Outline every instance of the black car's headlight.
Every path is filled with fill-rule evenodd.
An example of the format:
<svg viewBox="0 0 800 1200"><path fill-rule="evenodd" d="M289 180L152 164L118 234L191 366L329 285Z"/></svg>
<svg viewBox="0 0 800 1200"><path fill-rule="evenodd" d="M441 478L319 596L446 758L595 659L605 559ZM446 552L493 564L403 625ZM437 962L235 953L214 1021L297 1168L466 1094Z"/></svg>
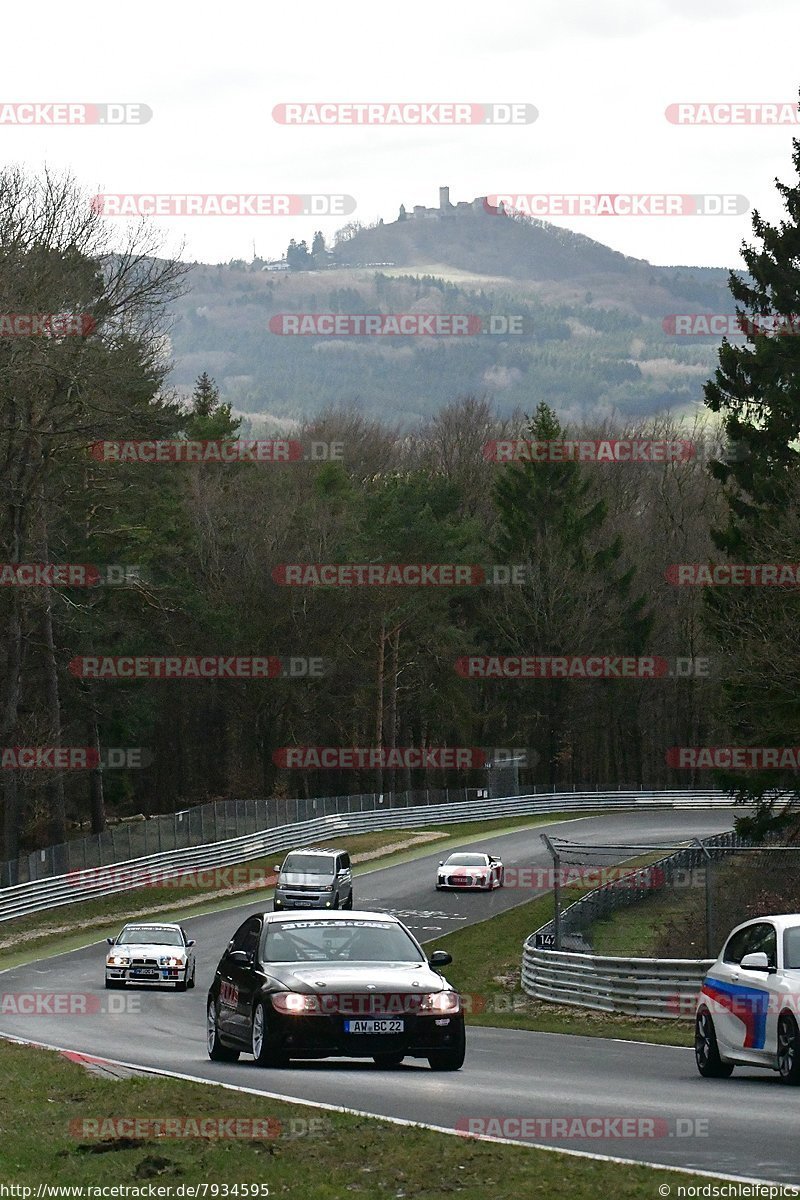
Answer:
<svg viewBox="0 0 800 1200"><path fill-rule="evenodd" d="M319 1015L322 1011L319 999L315 995L292 992L278 992L271 995L271 1001L274 1008L279 1012L285 1015L295 1016L306 1015Z"/></svg>
<svg viewBox="0 0 800 1200"><path fill-rule="evenodd" d="M421 1013L428 1013L452 1015L458 1015L461 1011L461 997L457 992L443 991L424 995L417 1011Z"/></svg>

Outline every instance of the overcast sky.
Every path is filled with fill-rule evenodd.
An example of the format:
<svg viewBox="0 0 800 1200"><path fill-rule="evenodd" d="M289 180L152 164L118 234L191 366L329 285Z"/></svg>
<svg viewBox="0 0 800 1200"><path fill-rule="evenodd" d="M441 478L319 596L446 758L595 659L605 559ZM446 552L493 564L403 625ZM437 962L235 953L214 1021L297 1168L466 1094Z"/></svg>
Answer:
<svg viewBox="0 0 800 1200"><path fill-rule="evenodd" d="M439 185L449 184L453 200L495 193L677 192L741 194L770 220L781 214L772 179L792 180L791 128L753 125L703 128L669 124L663 110L676 101L795 101L800 87L800 5L794 0L512 0L382 4L373 0L249 4L178 0L82 7L41 0L32 8L15 5L4 8L2 102L41 101L142 102L154 110L150 123L125 127L0 127L3 162L68 169L91 191L119 193L344 193L356 197L356 220L395 219L399 203L436 205ZM662 264L739 265L739 243L750 234L749 215L721 217L605 217L556 220L628 254ZM295 127L278 125L271 116L274 105L293 101L387 101L528 102L540 112L535 123L511 127ZM158 221L173 252L184 241L183 257L209 262L241 258L280 256L290 237L309 238L318 226L331 236L343 218L191 217Z"/></svg>

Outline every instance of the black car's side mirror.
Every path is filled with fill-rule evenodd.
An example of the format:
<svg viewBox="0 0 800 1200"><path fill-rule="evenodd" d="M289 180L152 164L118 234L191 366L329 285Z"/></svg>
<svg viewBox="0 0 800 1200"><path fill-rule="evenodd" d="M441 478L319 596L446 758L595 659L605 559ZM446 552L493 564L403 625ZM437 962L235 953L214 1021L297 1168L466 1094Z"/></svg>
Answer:
<svg viewBox="0 0 800 1200"><path fill-rule="evenodd" d="M227 957L229 962L236 965L247 965L251 960L245 951L241 950L234 950L229 953Z"/></svg>
<svg viewBox="0 0 800 1200"><path fill-rule="evenodd" d="M106 941L109 946L114 945L115 939L111 937L106 937Z"/></svg>
<svg viewBox="0 0 800 1200"><path fill-rule="evenodd" d="M451 964L453 960L451 955L447 952L442 950L435 950L428 959L430 967L443 967Z"/></svg>

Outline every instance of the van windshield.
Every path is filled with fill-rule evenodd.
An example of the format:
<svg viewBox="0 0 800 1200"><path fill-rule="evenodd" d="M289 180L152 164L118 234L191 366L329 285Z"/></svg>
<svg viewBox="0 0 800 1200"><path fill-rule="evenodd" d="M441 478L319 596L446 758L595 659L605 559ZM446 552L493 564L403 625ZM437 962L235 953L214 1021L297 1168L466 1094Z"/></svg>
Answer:
<svg viewBox="0 0 800 1200"><path fill-rule="evenodd" d="M334 858L311 854L299 854L287 857L282 868L282 873L301 874L312 874L331 878L334 874Z"/></svg>

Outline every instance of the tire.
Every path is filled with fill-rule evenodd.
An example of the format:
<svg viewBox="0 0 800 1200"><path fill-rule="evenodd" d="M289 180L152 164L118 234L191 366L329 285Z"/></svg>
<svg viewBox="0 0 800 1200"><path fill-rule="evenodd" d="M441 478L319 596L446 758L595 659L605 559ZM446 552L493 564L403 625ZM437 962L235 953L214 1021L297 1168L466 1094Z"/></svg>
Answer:
<svg viewBox="0 0 800 1200"><path fill-rule="evenodd" d="M391 1068L399 1066L404 1061L405 1054L398 1052L396 1053L387 1053L373 1056L373 1061L377 1066L385 1068Z"/></svg>
<svg viewBox="0 0 800 1200"><path fill-rule="evenodd" d="M431 1070L438 1071L457 1071L462 1067L465 1059L465 1032L462 1024L459 1041L454 1047L435 1051L428 1055L428 1060Z"/></svg>
<svg viewBox="0 0 800 1200"><path fill-rule="evenodd" d="M106 979L105 980L105 988L108 990L117 990L125 987L125 981Z"/></svg>
<svg viewBox="0 0 800 1200"><path fill-rule="evenodd" d="M712 1018L707 1009L701 1009L697 1015L695 1025L695 1055L698 1072L705 1078L729 1078L734 1068L733 1064L724 1062L720 1056Z"/></svg>
<svg viewBox="0 0 800 1200"><path fill-rule="evenodd" d="M338 894L337 894L334 900L332 907L333 910L336 910L340 908L340 898Z"/></svg>
<svg viewBox="0 0 800 1200"><path fill-rule="evenodd" d="M216 1016L216 1011L213 999L209 999L207 1009L207 1048L209 1057L212 1061L229 1062L237 1062L241 1051L229 1047L221 1043L217 1029Z"/></svg>
<svg viewBox="0 0 800 1200"><path fill-rule="evenodd" d="M346 903L342 905L343 909L352 910L354 903L354 899L352 891Z"/></svg>
<svg viewBox="0 0 800 1200"><path fill-rule="evenodd" d="M188 985L188 980L185 974L183 981L182 979L175 982L175 992L186 992Z"/></svg>
<svg viewBox="0 0 800 1200"><path fill-rule="evenodd" d="M196 961L193 963L191 979L188 981L187 985L189 989L194 989L196 982Z"/></svg>
<svg viewBox="0 0 800 1200"><path fill-rule="evenodd" d="M253 1011L251 1030L251 1052L257 1065L264 1067L282 1067L288 1065L288 1056L281 1051L277 1051L269 1046L268 1035L268 1022L265 1001L257 1001Z"/></svg>
<svg viewBox="0 0 800 1200"><path fill-rule="evenodd" d="M782 1082L788 1085L797 1085L800 1081L800 1031L793 1015L788 1013L782 1013L778 1020L777 1039L777 1055L779 1076Z"/></svg>

